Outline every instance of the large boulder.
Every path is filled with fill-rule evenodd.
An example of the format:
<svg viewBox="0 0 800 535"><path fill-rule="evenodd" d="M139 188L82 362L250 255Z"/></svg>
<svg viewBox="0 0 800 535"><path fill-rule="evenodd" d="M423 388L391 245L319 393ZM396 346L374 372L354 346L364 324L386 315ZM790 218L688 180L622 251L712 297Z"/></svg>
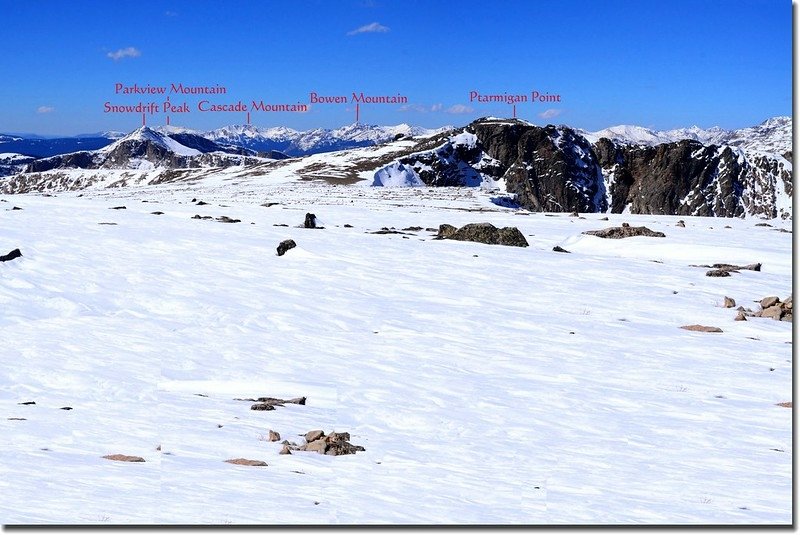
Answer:
<svg viewBox="0 0 800 535"><path fill-rule="evenodd" d="M461 241L471 241L480 243L524 247L529 245L526 239L517 227L508 227L498 228L489 222L467 224L456 230L454 226L445 224L440 225L438 238L443 239L449 239Z"/></svg>

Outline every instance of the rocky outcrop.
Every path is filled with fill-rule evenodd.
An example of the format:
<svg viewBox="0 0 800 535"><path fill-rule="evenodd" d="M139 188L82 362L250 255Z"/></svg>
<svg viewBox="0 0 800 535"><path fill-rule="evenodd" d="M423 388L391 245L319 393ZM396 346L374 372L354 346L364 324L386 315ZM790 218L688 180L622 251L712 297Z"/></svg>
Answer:
<svg viewBox="0 0 800 535"><path fill-rule="evenodd" d="M785 155L749 152L736 147L709 145L688 139L651 146L630 144L601 138L592 144L576 130L563 126L536 126L517 120L479 119L462 130L441 136L441 143L433 149L427 147L430 141L420 144L421 149L378 171L387 173L392 164L428 186L454 186L499 185L503 181L506 189L522 208L534 211L572 212L605 212L622 213L737 217L747 214L770 218L791 216L792 165Z"/></svg>
<svg viewBox="0 0 800 535"><path fill-rule="evenodd" d="M638 236L651 237L666 237L663 232L654 231L644 226L636 227L632 227L627 223L622 223L622 225L618 227L610 227L598 230L585 231L581 234L592 235L602 238L613 239L619 239Z"/></svg>
<svg viewBox="0 0 800 535"><path fill-rule="evenodd" d="M442 239L448 239L462 241L471 241L480 243L524 247L529 245L523 234L515 227L509 227L497 228L489 222L468 224L458 229L451 225L445 224L440 225L437 238Z"/></svg>

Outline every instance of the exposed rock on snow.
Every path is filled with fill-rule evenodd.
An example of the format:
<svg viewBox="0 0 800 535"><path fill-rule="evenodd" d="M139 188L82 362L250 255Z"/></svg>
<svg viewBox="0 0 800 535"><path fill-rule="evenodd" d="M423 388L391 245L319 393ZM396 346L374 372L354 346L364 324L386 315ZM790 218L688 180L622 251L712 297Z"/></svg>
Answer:
<svg viewBox="0 0 800 535"><path fill-rule="evenodd" d="M22 255L19 249L15 249L5 255L1 255L0 258L0 262L4 262L12 260L21 257Z"/></svg>
<svg viewBox="0 0 800 535"><path fill-rule="evenodd" d="M236 458L232 459L229 459L224 462L237 465L250 466L269 466L266 462L258 460L254 460L243 458Z"/></svg>
<svg viewBox="0 0 800 535"><path fill-rule="evenodd" d="M442 239L449 239L461 241L471 241L480 243L524 247L529 245L524 236L517 227L508 227L498 228L487 222L481 223L471 223L457 229L451 225L445 224L440 225L437 238Z"/></svg>
<svg viewBox="0 0 800 535"><path fill-rule="evenodd" d="M145 462L145 459L139 456L132 456L120 454L112 454L103 456L103 458L114 461L129 462Z"/></svg>
<svg viewBox="0 0 800 535"><path fill-rule="evenodd" d="M661 232L651 230L644 226L638 227L632 227L627 223L622 223L621 227L610 227L605 229L585 231L581 234L593 235L601 238L618 239L640 236L651 237L665 237L665 234Z"/></svg>
<svg viewBox="0 0 800 535"><path fill-rule="evenodd" d="M292 239L288 239L280 242L277 248L277 255L282 256L289 250L296 247L296 243Z"/></svg>
<svg viewBox="0 0 800 535"><path fill-rule="evenodd" d="M304 228L309 228L311 229L316 228L316 218L315 214L311 213L307 213L305 217L304 224Z"/></svg>
<svg viewBox="0 0 800 535"><path fill-rule="evenodd" d="M723 331L719 327L699 325L700 324L694 324L690 325L681 326L681 329L698 332L703 332L722 333Z"/></svg>
<svg viewBox="0 0 800 535"><path fill-rule="evenodd" d="M280 452L282 454L288 454L292 451L311 451L331 456L355 454L356 452L365 451L364 447L356 445L350 444L350 434L346 432L338 433L334 432L326 436L322 430L313 430L305 433L306 444L299 446L295 443L287 441L282 442L283 446Z"/></svg>

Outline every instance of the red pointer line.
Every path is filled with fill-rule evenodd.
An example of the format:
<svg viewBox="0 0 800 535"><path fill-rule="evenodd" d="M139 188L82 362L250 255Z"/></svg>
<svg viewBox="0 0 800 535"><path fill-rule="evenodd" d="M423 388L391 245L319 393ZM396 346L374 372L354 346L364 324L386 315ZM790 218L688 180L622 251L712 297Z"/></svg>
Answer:
<svg viewBox="0 0 800 535"><path fill-rule="evenodd" d="M516 118L516 107L514 103L513 108L513 118Z"/></svg>
<svg viewBox="0 0 800 535"><path fill-rule="evenodd" d="M250 122L250 112L247 112L247 123L249 126Z"/></svg>
<svg viewBox="0 0 800 535"><path fill-rule="evenodd" d="M357 103L356 108L356 123L360 122L359 121L359 103Z"/></svg>
<svg viewBox="0 0 800 535"><path fill-rule="evenodd" d="M143 113L142 116L142 126L145 126L146 123L145 118L145 113Z"/></svg>
<svg viewBox="0 0 800 535"><path fill-rule="evenodd" d="M167 116L166 119L166 124L169 125L170 125L170 116Z"/></svg>

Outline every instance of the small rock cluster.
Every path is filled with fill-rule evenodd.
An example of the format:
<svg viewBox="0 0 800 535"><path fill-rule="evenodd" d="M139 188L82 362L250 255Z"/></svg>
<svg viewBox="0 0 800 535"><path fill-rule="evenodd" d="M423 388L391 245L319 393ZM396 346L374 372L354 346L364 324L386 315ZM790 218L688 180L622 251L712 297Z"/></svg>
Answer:
<svg viewBox="0 0 800 535"><path fill-rule="evenodd" d="M695 267L714 268L706 272L706 276L713 277L729 277L731 273L738 273L742 270L761 271L762 263L757 263L745 265L736 265L724 263L717 263L712 265L691 265L691 267Z"/></svg>
<svg viewBox="0 0 800 535"><path fill-rule="evenodd" d="M468 224L458 229L452 225L446 224L440 225L438 230L437 239L448 239L462 241L470 241L487 244L494 244L512 246L525 247L530 246L524 236L517 227L509 227L497 228L493 224L486 222L481 223L474 223Z"/></svg>
<svg viewBox="0 0 800 535"><path fill-rule="evenodd" d="M627 223L622 223L621 227L610 227L605 229L585 231L582 234L597 236L601 238L616 239L639 236L652 237L667 237L663 232L653 231L644 226L638 227L632 227Z"/></svg>
<svg viewBox="0 0 800 535"><path fill-rule="evenodd" d="M291 454L292 451L314 451L318 453L332 456L354 454L359 451L365 451L364 447L356 445L350 444L350 434L346 432L337 433L333 432L326 436L322 430L312 430L304 435L306 443L301 445L285 440L282 442L283 446L279 454Z"/></svg>
<svg viewBox="0 0 800 535"><path fill-rule="evenodd" d="M258 402L251 406L251 410L258 410L262 411L275 410L276 405L282 407L286 404L290 404L305 405L306 401L306 396L295 398L286 400L278 398L269 397L251 398L236 398L235 401L254 401Z"/></svg>
<svg viewBox="0 0 800 535"><path fill-rule="evenodd" d="M783 302L776 296L769 296L764 298L759 303L762 310L756 311L741 306L737 308L738 312L735 321L745 321L747 317L756 317L771 318L778 321L784 321L793 322L793 309L792 296L787 297Z"/></svg>

